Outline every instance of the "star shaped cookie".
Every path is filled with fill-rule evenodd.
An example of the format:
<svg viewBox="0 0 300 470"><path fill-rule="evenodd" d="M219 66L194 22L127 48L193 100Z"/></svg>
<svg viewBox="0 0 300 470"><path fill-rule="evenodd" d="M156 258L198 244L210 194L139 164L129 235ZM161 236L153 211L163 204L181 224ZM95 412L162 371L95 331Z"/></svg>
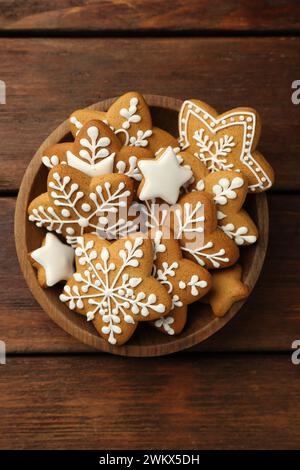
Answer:
<svg viewBox="0 0 300 470"><path fill-rule="evenodd" d="M210 304L214 314L219 317L224 316L234 303L246 298L249 294L249 289L247 285L243 283L241 279L242 275L242 270L240 265L236 265L232 267L224 270L212 272L212 287L208 294L201 299L201 302Z"/></svg>
<svg viewBox="0 0 300 470"><path fill-rule="evenodd" d="M143 176L143 179L139 187L138 192L139 199L143 201L155 198L160 198L169 204L175 204L178 199L180 189L192 176L192 171L189 169L180 165L172 148L168 147L161 155L154 160L140 160L138 166Z"/></svg>
<svg viewBox="0 0 300 470"><path fill-rule="evenodd" d="M47 233L44 239L41 247L31 252L29 256L31 263L38 271L38 279L40 284L43 288L50 287L61 281L70 279L74 272L74 258L75 254L73 248L63 243L52 233Z"/></svg>
<svg viewBox="0 0 300 470"><path fill-rule="evenodd" d="M274 173L271 167L261 154L256 149L260 136L261 126L260 119L257 112L250 108L236 108L220 115L212 108L199 100L187 100L183 104L179 114L179 140L182 150L188 149L194 156L204 163L209 172L216 172L222 170L242 171L248 179L250 192L261 192L271 187L274 180Z"/></svg>

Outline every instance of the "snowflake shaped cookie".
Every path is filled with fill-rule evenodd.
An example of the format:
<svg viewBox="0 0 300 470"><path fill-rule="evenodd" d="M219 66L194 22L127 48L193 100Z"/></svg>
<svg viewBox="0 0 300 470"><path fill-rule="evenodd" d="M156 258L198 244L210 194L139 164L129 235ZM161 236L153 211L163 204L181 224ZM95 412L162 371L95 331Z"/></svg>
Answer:
<svg viewBox="0 0 300 470"><path fill-rule="evenodd" d="M76 237L88 232L95 232L104 238L115 239L128 234L135 229L132 223L128 218L128 212L133 196L133 184L131 179L126 176L115 174L90 178L79 171L66 165L60 165L53 168L48 174L48 192L40 195L32 201L28 208L29 220L33 222L39 227L44 227L49 231L54 231L63 235L71 245L76 242Z"/></svg>
<svg viewBox="0 0 300 470"><path fill-rule="evenodd" d="M165 287L172 300L172 307L168 315L161 317L154 322L154 326L169 335L179 334L183 329L186 323L188 305L198 300L208 292L211 286L211 277L207 270L191 260L183 259L179 243L167 230L156 230L154 234L152 232L155 255L153 274L156 279Z"/></svg>
<svg viewBox="0 0 300 470"><path fill-rule="evenodd" d="M87 121L93 119L103 120L113 130L120 140L123 145L144 148L146 148L155 154L160 148L170 146L178 150L178 142L172 135L165 131L152 125L152 120L149 108L145 100L141 94L134 92L129 92L117 99L111 106L106 113L99 111L88 109L77 110L70 116L70 129L75 137Z"/></svg>
<svg viewBox="0 0 300 470"><path fill-rule="evenodd" d="M242 171L248 179L250 191L259 192L266 190L272 186L274 178L273 170L256 148L259 139L261 126L259 117L256 111L250 108L237 108L219 115L217 111L200 101L196 100L188 100L183 103L179 116L179 124L180 144L183 150L187 149L206 166L210 173L227 170Z"/></svg>
<svg viewBox="0 0 300 470"><path fill-rule="evenodd" d="M87 316L87 321L92 321L99 334L112 345L125 343L131 336L135 330L139 321L152 321L168 313L171 307L171 300L165 288L151 275L153 255L151 240L140 234L136 234L113 243L112 244L93 235L88 234L78 238L75 251L76 263L76 271L72 278L68 280L60 297L61 301L66 302L70 309Z"/></svg>

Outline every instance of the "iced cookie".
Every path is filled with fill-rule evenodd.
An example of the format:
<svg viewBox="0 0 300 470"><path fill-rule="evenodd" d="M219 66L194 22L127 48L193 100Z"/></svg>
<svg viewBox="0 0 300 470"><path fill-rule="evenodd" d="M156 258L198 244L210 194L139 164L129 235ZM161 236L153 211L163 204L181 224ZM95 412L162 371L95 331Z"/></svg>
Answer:
<svg viewBox="0 0 300 470"><path fill-rule="evenodd" d="M183 259L178 241L171 235L170 237L167 231L165 239L163 230L155 230L151 235L154 247L154 266L153 275L167 290L172 299L172 307L168 315L161 317L154 322L154 326L169 335L179 334L183 329L186 323L187 317L187 306L204 296L209 290L211 286L211 276L206 269L202 268L199 264L187 259Z"/></svg>
<svg viewBox="0 0 300 470"><path fill-rule="evenodd" d="M88 321L92 321L99 334L112 345L122 345L129 339L134 332L139 321L152 321L168 313L171 308L171 299L164 286L151 275L153 260L153 250L151 240L140 234L133 235L113 243L100 239L94 235L89 234L78 238L75 254L76 258L76 271L72 278L68 280L63 292L60 296L60 300L67 303L70 309L86 316Z"/></svg>
<svg viewBox="0 0 300 470"><path fill-rule="evenodd" d="M37 274L39 284L44 288L53 286L57 283L70 278L74 272L74 249L68 245L62 243L53 233L47 233L44 239L41 247L33 251L29 255L30 263L38 270L38 276Z"/></svg>
<svg viewBox="0 0 300 470"><path fill-rule="evenodd" d="M199 159L194 158L189 152L185 151L177 153L177 158L181 166L191 169L193 175L189 181L183 186L186 193L193 191L204 191L211 195L216 206L217 211L218 225L226 234L228 237L233 239L237 245L246 245L255 243L258 237L258 231L256 226L247 212L242 208L246 198L248 190L248 183L243 173L229 170L210 173Z"/></svg>
<svg viewBox="0 0 300 470"><path fill-rule="evenodd" d="M59 164L67 164L73 168L79 170L88 176L93 177L111 173L113 172L115 157L121 148L121 144L119 140L106 124L98 120L93 120L86 123L77 134L73 143L61 143L50 147L44 151L42 160L45 165L50 168Z"/></svg>
<svg viewBox="0 0 300 470"><path fill-rule="evenodd" d="M169 204L175 204L179 198L180 188L190 180L192 176L192 171L179 163L176 155L172 147L168 147L154 160L141 160L138 162L138 166L142 174L142 180L138 190L138 196L141 201L146 201L158 197Z"/></svg>
<svg viewBox="0 0 300 470"><path fill-rule="evenodd" d="M40 195L31 202L28 209L29 219L39 227L44 227L49 231L55 231L65 237L69 243L73 244L77 236L82 235L87 232L95 232L104 238L115 239L126 235L133 230L132 222L127 220L128 211L133 198L133 181L125 175L112 174L91 178L68 165L60 165L53 168L48 174L48 192Z"/></svg>
<svg viewBox="0 0 300 470"><path fill-rule="evenodd" d="M230 266L236 262L239 257L239 250L236 245L217 225L217 218L216 209L211 197L208 193L196 191L182 196L178 202L177 207L173 212L173 217L172 228L175 234L175 238L178 239L184 256L197 262L202 266L208 269L217 269Z"/></svg>
<svg viewBox="0 0 300 470"><path fill-rule="evenodd" d="M221 171L216 173L210 174L205 178L205 191L212 195L217 208L217 212L218 224L228 237L234 240L237 245L245 245L255 243L258 237L258 231L256 226L246 211L242 209L247 194L248 184L246 179L242 173L238 174L233 171Z"/></svg>
<svg viewBox="0 0 300 470"><path fill-rule="evenodd" d="M261 154L256 149L260 136L261 126L260 119L257 112L250 108L236 108L220 115L212 108L199 100L187 100L183 104L179 114L179 140L182 150L188 149L195 157L201 160L210 172L216 172L222 170L242 171L248 180L250 192L261 192L271 187L274 180L274 173L271 167Z"/></svg>

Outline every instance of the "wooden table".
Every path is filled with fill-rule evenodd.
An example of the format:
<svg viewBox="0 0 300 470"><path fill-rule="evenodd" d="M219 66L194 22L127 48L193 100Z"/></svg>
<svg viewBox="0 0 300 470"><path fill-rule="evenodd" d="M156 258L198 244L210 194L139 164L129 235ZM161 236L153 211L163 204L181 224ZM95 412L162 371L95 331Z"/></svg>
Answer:
<svg viewBox="0 0 300 470"><path fill-rule="evenodd" d="M0 191L1 300L0 307L0 338L6 342L8 356L6 365L0 366L0 447L20 449L106 449L121 448L201 449L300 448L300 368L291 363L291 343L300 337L300 214L299 209L300 107L291 102L291 83L300 77L300 3L293 1L177 0L100 0L79 0L27 1L7 0L0 3L0 79L5 81L7 89L7 105L0 105ZM75 109L132 90L181 98L199 97L221 111L240 105L251 105L261 112L264 124L260 148L275 168L277 175L275 188L269 193L271 228L269 249L264 269L254 293L236 318L219 333L192 351L155 359L130 359L99 354L89 350L56 326L34 301L21 275L15 253L13 230L13 216L17 192L24 171L36 149L47 135Z"/></svg>

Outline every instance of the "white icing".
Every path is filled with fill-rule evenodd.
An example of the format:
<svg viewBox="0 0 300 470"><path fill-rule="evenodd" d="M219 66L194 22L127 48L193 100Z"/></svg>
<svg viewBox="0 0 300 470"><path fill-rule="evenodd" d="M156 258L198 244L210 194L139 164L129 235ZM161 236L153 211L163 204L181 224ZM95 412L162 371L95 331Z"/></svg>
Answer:
<svg viewBox="0 0 300 470"><path fill-rule="evenodd" d="M185 289L188 287L190 287L192 296L196 296L200 293L199 292L198 288L202 289L207 287L207 281L203 280L200 279L198 275L194 274L193 276L192 274L190 281L187 283L183 282L185 281L180 281L179 284L179 288L181 289Z"/></svg>
<svg viewBox="0 0 300 470"><path fill-rule="evenodd" d="M166 316L158 319L154 323L157 328L161 328L161 327L165 330L167 334L172 335L176 334L175 333L174 329L171 326L174 322L175 321L173 316Z"/></svg>
<svg viewBox="0 0 300 470"><path fill-rule="evenodd" d="M142 247L144 240L140 237L135 238L134 241L126 240L124 248L119 251L120 267L110 261L111 254L108 248L103 247L100 253L95 250L94 241L90 239L86 244L83 237L79 237L76 252L79 264L88 268L82 273L75 272L74 277L76 284L71 287L66 285L63 292L60 296L60 300L67 303L71 310L76 308L80 310L84 308L84 300L92 307L87 313L87 321L94 320L96 314L101 315L103 323L102 333L108 336L108 343L117 344L116 336L122 334L122 320L128 324L135 324L137 314L147 319L151 310L160 314L165 313L165 306L158 303L155 293L146 294L143 288L143 281L142 277L129 276L126 269L138 268L144 255Z"/></svg>
<svg viewBox="0 0 300 470"><path fill-rule="evenodd" d="M241 177L234 177L231 182L229 178L221 178L216 185L212 186L212 191L214 195L214 203L221 205L227 205L228 199L232 200L237 198L237 192L233 190L243 187L244 181Z"/></svg>
<svg viewBox="0 0 300 470"><path fill-rule="evenodd" d="M204 191L205 189L205 183L203 179L199 180L196 184L196 188L194 188L198 191Z"/></svg>
<svg viewBox="0 0 300 470"><path fill-rule="evenodd" d="M144 130L138 130L136 136L130 136L128 145L130 146L141 147L147 147L149 142L148 143L148 138L152 136L152 130L148 129L150 130L142 131Z"/></svg>
<svg viewBox="0 0 300 470"><path fill-rule="evenodd" d="M51 169L52 168L60 163L59 157L56 155L52 155L49 159L49 157L45 155L46 156L42 156L42 163L47 167Z"/></svg>
<svg viewBox="0 0 300 470"><path fill-rule="evenodd" d="M213 242L209 241L203 246L193 248L186 246L181 246L182 250L191 254L198 263L202 266L206 266L206 260L210 261L214 268L219 268L221 262L225 263L229 262L229 258L225 256L226 252L224 248L221 248L218 252L212 253L208 253L205 251L214 247Z"/></svg>
<svg viewBox="0 0 300 470"><path fill-rule="evenodd" d="M222 220L227 217L227 215L221 211L219 209L217 212L217 218L218 220Z"/></svg>
<svg viewBox="0 0 300 470"><path fill-rule="evenodd" d="M31 257L40 265L44 268L47 286L52 286L63 280L67 280L74 274L74 249L71 247L62 243L53 233L46 233L45 244L31 253Z"/></svg>
<svg viewBox="0 0 300 470"><path fill-rule="evenodd" d="M171 281L168 279L174 277L179 266L178 262L175 261L169 265L167 262L163 262L162 265L162 269L157 269L155 275L156 279L160 281L162 283L161 284L165 285L169 294L172 293L173 289L173 285Z"/></svg>
<svg viewBox="0 0 300 470"><path fill-rule="evenodd" d="M204 206L199 200L193 209L193 204L186 202L183 206L183 210L181 206L175 207L174 211L175 219L174 234L176 239L180 239L184 236L188 237L190 240L197 235L197 242L200 243L203 241L202 235L200 239L199 234L203 235L204 231L204 223L205 219L204 214Z"/></svg>
<svg viewBox="0 0 300 470"><path fill-rule="evenodd" d="M208 135L206 135L204 129L199 129L201 130L195 131L194 138L196 141L199 148L199 152L198 157L205 165L209 171L213 172L221 170L227 170L232 169L234 165L232 163L228 163L228 155L236 144L235 144L232 136L227 136L221 137L218 141L214 141L210 140Z"/></svg>
<svg viewBox="0 0 300 470"><path fill-rule="evenodd" d="M242 245L246 243L251 244L256 242L257 238L256 236L252 235L247 235L248 231L248 227L242 226L237 228L231 223L227 223L229 224L221 225L220 227L226 234L229 238L234 239L235 243L238 245Z"/></svg>
<svg viewBox="0 0 300 470"><path fill-rule="evenodd" d="M119 113L125 120L122 124L122 128L125 129L129 129L131 125L131 123L138 123L141 121L141 117L138 113L137 115L138 99L134 97L130 99L130 104L128 108L122 108Z"/></svg>
<svg viewBox="0 0 300 470"><path fill-rule="evenodd" d="M68 164L91 177L99 176L113 172L113 169L115 153L111 153L107 147L111 144L110 138L106 136L101 137L99 129L95 126L91 126L87 128L87 137L80 139L81 148L78 156L73 154L71 151L67 150L67 160Z"/></svg>
<svg viewBox="0 0 300 470"><path fill-rule="evenodd" d="M113 153L108 157L105 158L101 161L97 163L93 164L88 163L75 156L71 151L67 151L67 159L68 165L84 173L90 177L94 177L98 176L112 173L113 169L115 153Z"/></svg>
<svg viewBox="0 0 300 470"><path fill-rule="evenodd" d="M76 115L75 117L74 115L70 117L70 122L76 127L77 131L77 132L81 130L80 129L84 126L83 125L76 117Z"/></svg>
<svg viewBox="0 0 300 470"><path fill-rule="evenodd" d="M141 160L138 162L138 166L145 179L142 189L139 196L140 200L144 201L154 198L161 198L170 204L176 204L179 194L180 187L186 183L191 178L192 174L191 170L179 165L176 155L171 147L168 147L162 155L156 160Z"/></svg>
<svg viewBox="0 0 300 470"><path fill-rule="evenodd" d="M129 166L127 170L126 167L126 162L122 161L117 162L116 167L118 171L118 173L124 174L124 175L134 179L135 180L139 182L142 178L142 176L137 166L137 162L138 160L136 156L133 155L129 157L129 162L128 160Z"/></svg>

